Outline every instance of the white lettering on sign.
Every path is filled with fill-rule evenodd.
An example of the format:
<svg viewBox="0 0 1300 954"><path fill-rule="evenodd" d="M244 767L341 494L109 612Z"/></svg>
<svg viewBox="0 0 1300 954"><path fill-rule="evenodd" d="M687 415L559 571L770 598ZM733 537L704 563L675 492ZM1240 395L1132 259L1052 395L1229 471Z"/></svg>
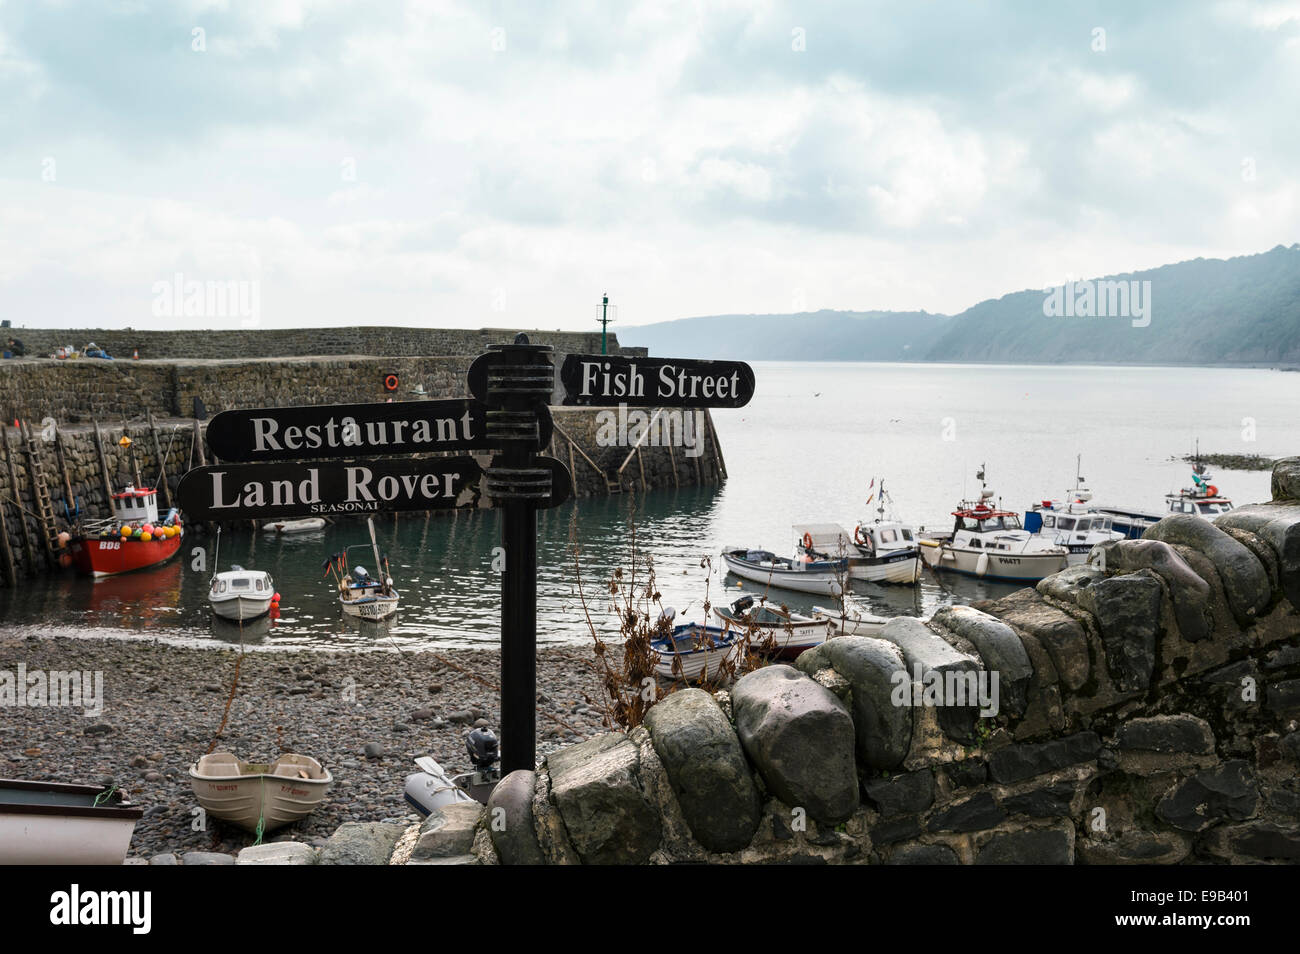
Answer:
<svg viewBox="0 0 1300 954"><path fill-rule="evenodd" d="M654 398L666 400L731 400L740 396L739 370L708 372L665 364L659 367ZM645 376L632 361L625 370L613 370L610 361L580 361L581 373L580 397L617 398L646 398Z"/></svg>
<svg viewBox="0 0 1300 954"><path fill-rule="evenodd" d="M243 507L264 507L268 505L281 506L319 503L319 469L309 468L307 477L299 482L296 488L290 480L250 481L244 484L242 490L234 492L228 498L225 483L226 471L211 471L212 509L233 509Z"/></svg>
<svg viewBox="0 0 1300 954"><path fill-rule="evenodd" d="M346 468L347 482L346 502L376 502L380 500L390 502L399 498L412 499L434 500L442 496L451 496L453 491L453 481L460 477L460 473L385 475L376 480L370 468L362 466L351 466Z"/></svg>
<svg viewBox="0 0 1300 954"><path fill-rule="evenodd" d="M281 427L280 421L270 416L251 418L255 452L262 453L287 450L304 452L324 448L355 447L383 447L390 444L434 445L446 442L474 441L471 412L467 410L460 418L451 417L437 418L432 422L428 418L400 419L389 421L370 421L361 426L350 416L337 420L332 416L323 424Z"/></svg>

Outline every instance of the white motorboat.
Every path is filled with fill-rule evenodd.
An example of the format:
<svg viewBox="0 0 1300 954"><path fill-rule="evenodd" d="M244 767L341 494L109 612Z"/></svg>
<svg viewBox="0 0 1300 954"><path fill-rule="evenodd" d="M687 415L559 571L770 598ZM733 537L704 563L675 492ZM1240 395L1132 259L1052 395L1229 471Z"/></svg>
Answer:
<svg viewBox="0 0 1300 954"><path fill-rule="evenodd" d="M1018 515L993 504L994 491L984 486L984 470L982 466L976 477L982 482L979 500L961 502L954 513L955 523L953 533L921 540L922 555L928 565L936 569L980 578L1009 582L1036 582L1066 568L1068 553L1066 548L1025 530Z"/></svg>
<svg viewBox="0 0 1300 954"><path fill-rule="evenodd" d="M124 800L120 791L114 788L44 781L0 779L0 865L120 865L125 859L136 823L143 815L143 810Z"/></svg>
<svg viewBox="0 0 1300 954"><path fill-rule="evenodd" d="M1210 520L1233 509L1232 501L1221 494L1205 464L1198 461L1193 465L1192 486L1165 495L1166 507L1164 512L1099 504L1092 507L1094 511L1111 518L1114 530L1129 538L1140 538L1146 529L1170 514L1188 514Z"/></svg>
<svg viewBox="0 0 1300 954"><path fill-rule="evenodd" d="M841 557L847 559L849 579L881 583L915 584L921 572L921 559L912 528L896 521L860 522L851 537L839 524L801 524L794 527L797 551L817 560L827 560Z"/></svg>
<svg viewBox="0 0 1300 954"><path fill-rule="evenodd" d="M804 651L825 642L831 633L828 622L791 612L783 607L770 604L751 594L744 594L726 607L714 607L713 612L723 624L724 630L731 630L743 638L748 634L752 650L780 658L794 658Z"/></svg>
<svg viewBox="0 0 1300 954"><path fill-rule="evenodd" d="M251 832L267 832L299 820L312 812L324 799L332 783L332 776L315 758L297 754L283 754L270 763L248 763L227 752L214 752L200 758L189 770L192 788L199 803L208 814L237 825Z"/></svg>
<svg viewBox="0 0 1300 954"><path fill-rule="evenodd" d="M263 532L281 534L291 534L315 532L325 528L327 521L322 517L308 517L304 518L279 520L267 523L262 526Z"/></svg>
<svg viewBox="0 0 1300 954"><path fill-rule="evenodd" d="M231 570L214 574L208 596L208 600L215 614L225 619L239 622L255 620L268 613L276 595L271 577L266 571L250 570L234 565Z"/></svg>
<svg viewBox="0 0 1300 954"><path fill-rule="evenodd" d="M1068 566L1085 564L1093 546L1124 538L1125 534L1114 529L1111 516L1095 511L1089 504L1093 495L1085 485L1085 480L1076 469L1075 487L1060 500L1045 500L1035 504L1025 513L1024 526L1027 531L1066 549Z"/></svg>
<svg viewBox="0 0 1300 954"><path fill-rule="evenodd" d="M848 559L817 559L801 553L793 559L781 558L766 550L729 547L723 550L722 555L728 570L737 576L760 584L839 598L848 581Z"/></svg>

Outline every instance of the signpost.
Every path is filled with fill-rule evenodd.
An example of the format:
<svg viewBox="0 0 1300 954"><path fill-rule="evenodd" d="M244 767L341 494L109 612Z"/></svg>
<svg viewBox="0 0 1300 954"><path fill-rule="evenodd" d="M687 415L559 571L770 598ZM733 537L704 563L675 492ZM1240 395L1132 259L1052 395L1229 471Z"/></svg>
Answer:
<svg viewBox="0 0 1300 954"><path fill-rule="evenodd" d="M700 408L736 408L745 406L753 396L755 378L751 367L742 361L627 357L621 356L570 354L564 358L551 404L558 406L610 406Z"/></svg>
<svg viewBox="0 0 1300 954"><path fill-rule="evenodd" d="M738 408L754 396L754 373L745 362L567 354L557 375L549 346L531 345L522 333L511 345L494 345L470 365L467 382L473 399L296 407L223 411L210 421L207 438L215 457L226 463L198 467L185 475L178 488L178 503L191 521L218 521L454 509L501 508L505 567L502 582L501 772L535 768L536 720L536 510L561 504L571 496L571 476L563 463L537 453L549 444L554 427L548 405L578 407ZM486 467L464 451L492 451L494 456Z"/></svg>
<svg viewBox="0 0 1300 954"><path fill-rule="evenodd" d="M262 461L307 458L336 458L488 449L491 445L487 437L486 408L475 400L427 400L410 402L290 407L223 411L212 417L206 436L215 456L224 461ZM546 444L550 438L549 414L545 423Z"/></svg>

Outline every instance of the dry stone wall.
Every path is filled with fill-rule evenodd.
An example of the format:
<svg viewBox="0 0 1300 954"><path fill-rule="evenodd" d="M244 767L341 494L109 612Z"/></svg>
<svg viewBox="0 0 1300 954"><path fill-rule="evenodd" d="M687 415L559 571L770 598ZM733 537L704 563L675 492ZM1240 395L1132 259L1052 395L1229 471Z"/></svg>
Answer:
<svg viewBox="0 0 1300 954"><path fill-rule="evenodd" d="M1300 851L1300 458L1287 458L1274 468L1272 502L1242 507L1214 521L1166 517L1144 536L1096 548L1088 566L1075 567L1002 599L943 611L926 620L896 618L876 637L841 636L801 655L794 666L775 665L746 674L725 691L681 690L656 703L642 727L580 743L549 758L536 772L513 772L494 792L467 861L522 863L794 862L912 864L1089 864L1296 863ZM926 705L925 686L995 673L1000 681L996 715L949 693ZM435 816L425 823L415 857L435 857L446 823Z"/></svg>

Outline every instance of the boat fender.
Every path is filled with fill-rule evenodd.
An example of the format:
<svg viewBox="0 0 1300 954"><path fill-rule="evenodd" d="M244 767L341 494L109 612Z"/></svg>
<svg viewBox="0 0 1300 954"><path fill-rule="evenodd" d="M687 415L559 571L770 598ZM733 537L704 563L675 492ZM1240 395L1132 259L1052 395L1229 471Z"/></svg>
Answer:
<svg viewBox="0 0 1300 954"><path fill-rule="evenodd" d="M975 570L976 575L981 578L985 576L988 570L989 558L987 553L982 553L978 559Z"/></svg>

